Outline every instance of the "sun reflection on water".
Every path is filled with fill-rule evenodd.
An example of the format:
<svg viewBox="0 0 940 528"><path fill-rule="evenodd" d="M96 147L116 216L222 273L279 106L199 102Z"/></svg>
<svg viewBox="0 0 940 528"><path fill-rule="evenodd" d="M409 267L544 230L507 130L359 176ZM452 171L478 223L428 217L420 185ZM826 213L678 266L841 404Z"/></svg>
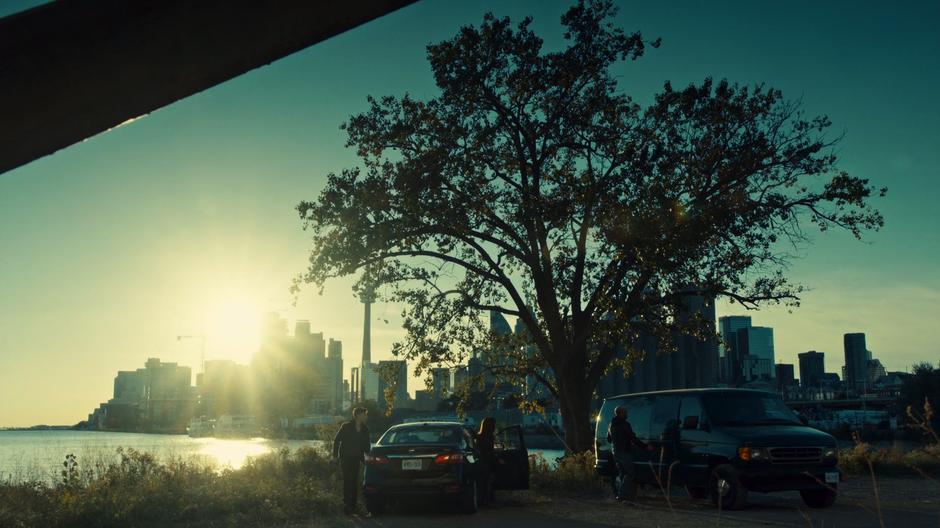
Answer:
<svg viewBox="0 0 940 528"><path fill-rule="evenodd" d="M229 467L233 469L239 469L246 463L249 458L269 453L274 448L269 441L262 438L242 439L201 438L199 440L200 446L196 454L221 467Z"/></svg>

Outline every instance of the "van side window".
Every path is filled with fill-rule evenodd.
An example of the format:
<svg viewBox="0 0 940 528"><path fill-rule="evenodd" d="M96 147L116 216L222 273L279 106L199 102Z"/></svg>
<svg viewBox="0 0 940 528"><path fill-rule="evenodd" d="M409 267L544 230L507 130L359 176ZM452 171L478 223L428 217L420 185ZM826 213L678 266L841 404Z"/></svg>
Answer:
<svg viewBox="0 0 940 528"><path fill-rule="evenodd" d="M680 427L685 430L696 429L701 426L702 416L702 410L701 403L697 395L689 395L682 399L679 416L680 416Z"/></svg>
<svg viewBox="0 0 940 528"><path fill-rule="evenodd" d="M654 397L649 396L628 398L623 404L628 410L628 421L638 438L645 441L649 440L650 436L650 422L652 414Z"/></svg>
<svg viewBox="0 0 940 528"><path fill-rule="evenodd" d="M655 400L653 407L653 413L650 425L650 438L654 440L660 440L663 433L670 433L674 434L679 428L678 416L679 396L673 395L660 395Z"/></svg>

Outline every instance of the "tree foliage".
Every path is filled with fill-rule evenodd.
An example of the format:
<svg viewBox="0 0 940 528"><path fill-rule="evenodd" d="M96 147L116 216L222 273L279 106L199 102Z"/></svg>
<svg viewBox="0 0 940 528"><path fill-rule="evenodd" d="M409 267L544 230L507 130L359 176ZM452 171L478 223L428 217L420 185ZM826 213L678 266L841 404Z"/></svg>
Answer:
<svg viewBox="0 0 940 528"><path fill-rule="evenodd" d="M464 27L451 39L428 47L428 58L440 94L427 100L389 96L369 100L369 110L351 117L343 127L362 164L331 175L318 200L302 202L297 209L313 239L309 268L296 282L322 285L331 278L365 271L360 287L377 287L381 298L404 305L405 338L394 347L395 354L418 362L419 373L436 364L461 363L473 352L495 350L483 313L493 311L522 319L535 354L524 354L522 343L504 343L514 356L496 365L501 375L517 381L534 375L558 398L573 447L586 449L590 399L597 382L614 360L617 344L632 343L642 330L667 340L678 324L697 336L715 332L698 318L676 319L683 292L727 297L749 308L768 302L798 303L801 286L786 277L787 260L809 240L805 228L842 228L857 236L882 226L882 216L867 204L869 197L886 192L838 169L826 117L806 117L797 103L784 99L779 90L708 79L677 90L667 82L648 107L641 106L620 90L610 68L618 62L638 59L658 44L612 24L616 10L609 0L580 1L562 17L567 47L547 52L527 18L516 24L488 13L478 27Z"/></svg>

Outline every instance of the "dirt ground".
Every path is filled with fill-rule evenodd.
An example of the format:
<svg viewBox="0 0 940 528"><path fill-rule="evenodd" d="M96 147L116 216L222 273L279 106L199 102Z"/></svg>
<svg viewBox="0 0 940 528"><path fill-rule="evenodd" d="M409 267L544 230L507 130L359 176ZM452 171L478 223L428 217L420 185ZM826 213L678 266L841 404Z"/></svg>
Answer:
<svg viewBox="0 0 940 528"><path fill-rule="evenodd" d="M940 481L926 478L885 478L877 481L877 495L870 479L856 478L840 484L840 496L835 505L825 510L808 509L803 505L797 493L750 494L748 508L741 511L719 513L708 501L694 500L678 489L667 502L661 491L648 488L641 491L635 503L618 503L610 497L597 495L569 496L552 496L526 492L509 493L499 496L496 504L473 515L454 514L448 508L433 504L407 504L380 517L356 516L338 519L324 524L332 526L406 528L483 526L487 528L519 527L556 528L573 526L592 527L622 526L670 528L692 526L739 527L762 526L796 526L825 528L876 527L899 527L903 528L940 527Z"/></svg>

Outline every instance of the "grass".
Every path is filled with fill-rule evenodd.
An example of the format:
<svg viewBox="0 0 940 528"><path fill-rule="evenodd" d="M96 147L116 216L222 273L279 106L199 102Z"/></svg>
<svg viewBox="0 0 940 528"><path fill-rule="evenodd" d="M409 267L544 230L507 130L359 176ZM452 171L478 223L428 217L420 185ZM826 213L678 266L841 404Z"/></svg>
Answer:
<svg viewBox="0 0 940 528"><path fill-rule="evenodd" d="M593 451L587 451L580 453L570 454L560 459L554 467L540 454L530 455L530 487L534 492L555 493L576 493L580 494L599 493L609 488L609 484L597 476L594 465L595 460Z"/></svg>
<svg viewBox="0 0 940 528"><path fill-rule="evenodd" d="M871 445L864 442L857 442L853 448L840 450L839 466L848 475L853 477L866 476L870 472L869 463L878 475L891 476L907 476L928 475L940 473L940 444L929 444L919 448L907 450L893 448L889 449L874 449Z"/></svg>
<svg viewBox="0 0 940 528"><path fill-rule="evenodd" d="M292 451L285 448L250 459L239 469L219 469L196 458L157 458L152 454L130 449L117 449L117 458L69 455L61 465L55 482L39 478L0 481L0 526L7 528L48 527L144 527L174 525L201 526L256 526L329 523L341 510L339 470L323 451L305 447ZM873 489L877 491L875 476L919 476L936 481L931 475L940 473L940 443L934 442L912 450L874 449L868 444L857 440L856 447L841 452L840 467L850 476L872 480ZM580 495L606 493L609 483L595 474L593 451L566 455L554 465L538 454L530 456L530 485L533 492L548 495ZM659 489L669 499L670 479L666 475Z"/></svg>
<svg viewBox="0 0 940 528"><path fill-rule="evenodd" d="M292 452L285 449L250 459L242 468L217 470L194 460L178 459L160 463L149 453L119 449L120 461L86 468L71 454L63 463L60 480L53 485L40 481L0 483L0 527L111 527L160 526L171 524L190 524L220 526L253 525L311 520L339 514L341 503L338 469L322 453L311 448L302 448Z"/></svg>

